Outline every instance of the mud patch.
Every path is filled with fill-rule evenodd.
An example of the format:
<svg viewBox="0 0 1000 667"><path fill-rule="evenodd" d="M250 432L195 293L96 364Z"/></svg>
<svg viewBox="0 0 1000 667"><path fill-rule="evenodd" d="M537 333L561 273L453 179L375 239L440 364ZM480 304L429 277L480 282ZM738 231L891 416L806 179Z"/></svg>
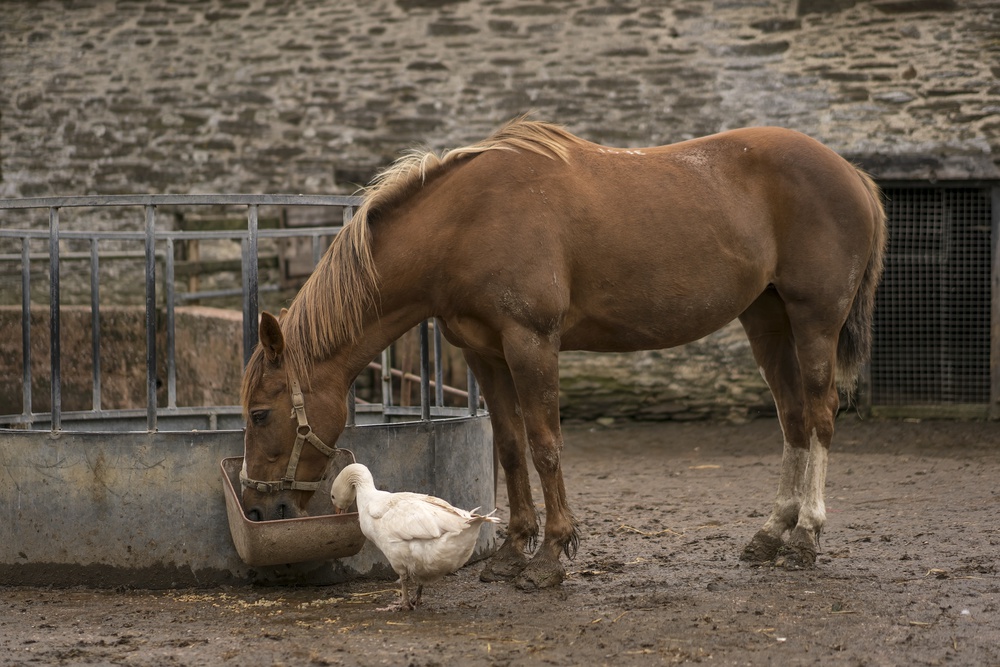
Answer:
<svg viewBox="0 0 1000 667"><path fill-rule="evenodd" d="M814 568L796 571L752 566L738 560L743 548L764 521L776 487L782 444L775 420L759 420L746 425L674 424L617 427L567 426L564 465L570 502L581 526L581 547L560 588L524 593L509 583L480 583L478 563L424 590L425 606L413 613L381 613L374 610L392 601L397 590L393 582L368 580L328 587L272 588L245 586L167 591L17 588L0 588L0 665L49 664L201 665L206 664L406 665L634 665L687 663L895 665L1000 664L1000 579L997 575L1000 503L1000 430L995 423L857 421L851 417L839 420L827 483L828 522ZM535 479L532 490L538 503L542 496Z"/></svg>

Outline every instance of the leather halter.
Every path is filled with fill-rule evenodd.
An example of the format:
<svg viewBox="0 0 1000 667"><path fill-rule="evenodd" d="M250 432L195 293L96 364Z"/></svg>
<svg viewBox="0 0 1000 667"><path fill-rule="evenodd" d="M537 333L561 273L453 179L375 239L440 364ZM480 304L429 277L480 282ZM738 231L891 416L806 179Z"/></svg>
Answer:
<svg viewBox="0 0 1000 667"><path fill-rule="evenodd" d="M309 442L320 452L331 458L336 454L337 448L327 446L313 431L307 420L304 405L304 399L298 381L293 379L291 383L292 417L297 418L296 437L289 459L285 474L279 481L263 481L250 479L246 474L245 464L240 473L240 482L242 487L251 488L262 493L278 492L286 490L316 491L320 486L322 480L312 482L296 481L295 474L304 443Z"/></svg>

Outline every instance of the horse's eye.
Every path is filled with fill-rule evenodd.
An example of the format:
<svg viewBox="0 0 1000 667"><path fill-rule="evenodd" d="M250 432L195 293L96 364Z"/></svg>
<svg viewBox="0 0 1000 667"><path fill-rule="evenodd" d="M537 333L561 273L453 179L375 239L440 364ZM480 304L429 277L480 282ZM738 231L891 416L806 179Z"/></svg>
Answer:
<svg viewBox="0 0 1000 667"><path fill-rule="evenodd" d="M270 414L270 410L256 410L251 412L251 417L252 423L256 426L260 426L264 424L267 420Z"/></svg>

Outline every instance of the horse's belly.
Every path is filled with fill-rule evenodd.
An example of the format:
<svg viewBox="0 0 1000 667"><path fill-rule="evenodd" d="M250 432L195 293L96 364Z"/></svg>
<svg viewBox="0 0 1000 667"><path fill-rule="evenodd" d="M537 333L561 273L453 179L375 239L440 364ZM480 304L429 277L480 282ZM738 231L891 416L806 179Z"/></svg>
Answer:
<svg viewBox="0 0 1000 667"><path fill-rule="evenodd" d="M670 348L697 340L720 329L738 316L745 307L732 307L709 313L659 313L650 310L629 319L614 319L598 317L581 317L564 328L561 338L561 350L583 350L603 352L624 352Z"/></svg>

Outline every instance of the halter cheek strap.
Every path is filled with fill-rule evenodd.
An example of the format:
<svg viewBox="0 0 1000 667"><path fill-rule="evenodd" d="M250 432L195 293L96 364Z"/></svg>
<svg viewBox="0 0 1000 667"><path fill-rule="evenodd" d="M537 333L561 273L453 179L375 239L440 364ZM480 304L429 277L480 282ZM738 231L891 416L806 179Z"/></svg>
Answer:
<svg viewBox="0 0 1000 667"><path fill-rule="evenodd" d="M288 490L317 491L322 481L306 482L295 480L295 474L301 454L304 443L308 442L319 451L331 459L336 454L336 447L328 447L313 431L307 420L304 405L304 399L297 379L292 379L291 384L292 412L291 417L297 419L296 436L289 459L285 474L280 480L272 481L263 481L250 479L246 474L245 465L240 473L241 487L250 488L262 493L278 492Z"/></svg>

